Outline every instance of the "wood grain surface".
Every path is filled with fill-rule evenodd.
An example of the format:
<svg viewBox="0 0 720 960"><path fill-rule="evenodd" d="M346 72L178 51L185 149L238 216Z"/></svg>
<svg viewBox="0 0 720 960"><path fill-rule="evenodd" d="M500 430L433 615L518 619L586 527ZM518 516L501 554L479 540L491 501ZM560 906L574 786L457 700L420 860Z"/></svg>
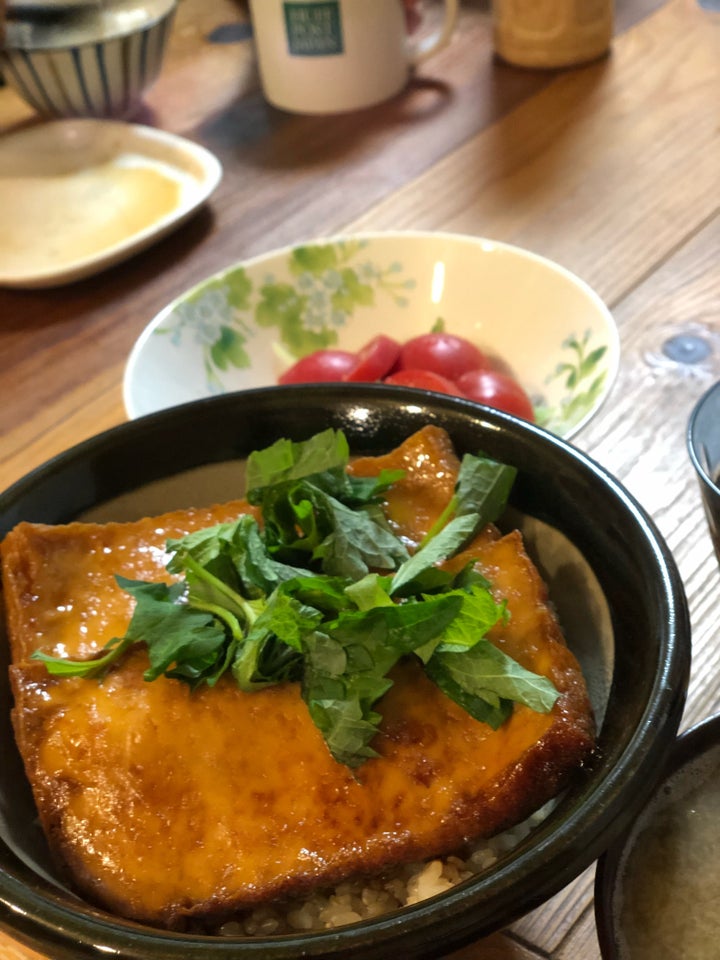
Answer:
<svg viewBox="0 0 720 960"><path fill-rule="evenodd" d="M685 447L686 423L695 400L720 374L720 15L691 0L618 0L612 54L595 64L564 71L526 71L506 66L493 58L488 4L465 0L458 29L451 45L427 63L405 93L384 105L352 115L322 118L292 116L267 106L260 91L246 7L231 0L181 0L167 61L137 120L190 137L213 150L224 165L224 180L209 205L180 229L144 253L94 278L50 291L0 291L0 490L60 450L125 419L120 388L124 365L133 343L156 312L190 286L239 259L297 241L355 229L419 228L457 231L512 242L558 261L588 281L612 308L620 333L622 353L619 375L608 400L574 441L619 478L650 513L674 553L687 590L693 626L693 670L684 727L720 709L720 619L716 611L720 576ZM512 927L453 954L455 960L599 960L593 913L593 868ZM703 338L713 350L707 362L694 366L675 362L665 352L670 338L687 334ZM9 132L37 120L10 88L0 89L0 132ZM0 934L0 959L24 960L39 956L7 936Z"/></svg>

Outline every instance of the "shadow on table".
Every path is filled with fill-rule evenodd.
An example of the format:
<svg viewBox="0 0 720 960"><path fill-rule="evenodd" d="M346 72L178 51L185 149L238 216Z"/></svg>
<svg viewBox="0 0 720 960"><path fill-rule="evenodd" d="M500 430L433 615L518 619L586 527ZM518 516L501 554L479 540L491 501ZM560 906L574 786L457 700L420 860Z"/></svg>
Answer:
<svg viewBox="0 0 720 960"><path fill-rule="evenodd" d="M211 144L220 152L243 149L245 160L259 166L274 169L285 169L338 161L378 138L390 136L410 126L429 124L452 105L456 93L450 85L431 78L417 78L401 93L382 104L350 113L315 116L294 114L275 108L266 101L259 90L235 101L224 111L208 118L196 131L200 141Z"/></svg>

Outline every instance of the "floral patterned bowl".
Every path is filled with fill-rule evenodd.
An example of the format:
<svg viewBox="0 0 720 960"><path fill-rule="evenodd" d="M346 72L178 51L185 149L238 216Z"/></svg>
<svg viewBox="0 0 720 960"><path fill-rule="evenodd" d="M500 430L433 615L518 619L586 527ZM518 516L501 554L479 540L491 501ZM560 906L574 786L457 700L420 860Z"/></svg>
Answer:
<svg viewBox="0 0 720 960"><path fill-rule="evenodd" d="M439 233L406 232L353 235L320 240L282 249L232 266L194 287L165 308L146 328L130 354L124 378L124 402L131 418L202 397L273 384L294 360L319 348L356 349L381 332L401 341L431 330L440 318L446 331L463 336L503 363L523 386L533 400L538 424L567 439L589 420L608 393L618 368L619 346L616 328L609 310L593 290L567 270L539 256L512 246L479 238Z"/></svg>

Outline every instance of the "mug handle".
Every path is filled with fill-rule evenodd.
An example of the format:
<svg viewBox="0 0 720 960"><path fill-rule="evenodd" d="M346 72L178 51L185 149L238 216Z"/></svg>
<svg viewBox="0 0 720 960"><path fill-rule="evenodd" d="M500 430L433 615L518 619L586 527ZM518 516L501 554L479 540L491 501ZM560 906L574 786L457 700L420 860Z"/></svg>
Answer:
<svg viewBox="0 0 720 960"><path fill-rule="evenodd" d="M415 44L410 46L409 61L412 66L418 65L443 47L447 45L454 30L458 13L459 0L445 0L445 14L443 22L438 31Z"/></svg>

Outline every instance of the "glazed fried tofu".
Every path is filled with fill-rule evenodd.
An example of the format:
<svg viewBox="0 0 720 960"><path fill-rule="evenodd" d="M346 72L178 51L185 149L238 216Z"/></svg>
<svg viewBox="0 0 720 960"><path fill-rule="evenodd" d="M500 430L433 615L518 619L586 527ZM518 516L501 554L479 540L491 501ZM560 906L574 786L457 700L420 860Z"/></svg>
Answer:
<svg viewBox="0 0 720 960"><path fill-rule="evenodd" d="M525 552L520 534L485 530L458 564L473 559L491 582L496 596L506 598L511 618L493 628L491 639L527 668L550 678L561 695L546 715L519 705L497 731L469 716L428 679L415 659L402 660L393 670L394 685L381 701L382 725L372 744L379 755L352 771L333 760L293 682L244 694L230 678L194 691L176 679L143 680L147 651L137 646L101 680L50 676L42 663L29 658L36 649L69 658L88 657L126 629L133 601L115 582L116 573L135 579L167 579L165 541L233 517L248 507L240 502L122 524L18 525L1 544L5 599L12 656L13 720L17 740L50 848L77 890L92 901L126 917L180 930L190 919L219 922L252 905L331 884L345 878L452 851L519 822L561 790L594 748L593 717L582 675L547 602L545 585ZM411 438L388 457L358 459L351 469L367 476L385 466L404 466L407 475L388 495L387 513L401 536L413 545L439 514L454 488L458 464L446 434L432 426Z"/></svg>

